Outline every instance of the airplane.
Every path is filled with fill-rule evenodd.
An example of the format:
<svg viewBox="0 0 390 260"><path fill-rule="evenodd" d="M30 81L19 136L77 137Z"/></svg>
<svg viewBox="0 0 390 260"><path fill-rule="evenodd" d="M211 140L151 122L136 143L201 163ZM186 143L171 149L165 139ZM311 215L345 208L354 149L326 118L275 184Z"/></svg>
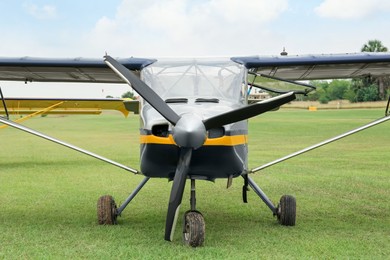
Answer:
<svg viewBox="0 0 390 260"><path fill-rule="evenodd" d="M139 107L135 108L134 103L124 106L129 110L140 114L140 170L116 162L24 126L5 117L0 117L1 123L51 141L119 167L134 174L141 174L145 177L119 208L111 195L105 195L99 198L97 204L98 224L109 225L117 224L117 219L128 205L151 178L166 178L173 181L168 203L164 240L172 241L186 182L190 181L190 209L185 212L182 238L185 244L194 247L203 246L205 238L205 220L196 207L196 181L202 180L213 181L217 179L226 179L228 188L232 183L233 178L242 177L244 182L242 194L244 202L247 202L247 192L251 188L268 207L281 225L294 226L296 222L296 199L290 195L283 195L280 199L278 205L274 204L249 175L276 164L386 121L390 119L389 110L390 97L384 116L370 123L263 165L252 169L248 169L248 119L266 112L276 110L281 106L296 99L297 95L306 95L316 89L306 81L317 79L352 78L372 76L390 76L390 53L353 53L345 54L283 56L249 56L225 58L164 59L136 58L132 57L124 59L114 58L106 54L103 59L29 58L0 58L0 81L47 82L120 83L128 83L140 96ZM63 106L64 101L73 103L70 113L78 113L74 109L86 100L65 100L57 99L48 105L44 99L25 100L25 106L37 107L46 105L50 108L41 113ZM252 88L270 92L273 96L268 99L248 104L248 97ZM23 100L15 98L5 98L0 89L4 113L10 110L18 110L16 106ZM95 100L92 106L110 101ZM107 109L119 106L101 105Z"/></svg>

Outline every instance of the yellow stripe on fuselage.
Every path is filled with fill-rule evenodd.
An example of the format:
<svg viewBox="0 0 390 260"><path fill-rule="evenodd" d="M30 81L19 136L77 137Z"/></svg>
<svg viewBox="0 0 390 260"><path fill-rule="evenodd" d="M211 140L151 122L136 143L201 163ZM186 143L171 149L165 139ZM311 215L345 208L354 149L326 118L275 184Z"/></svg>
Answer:
<svg viewBox="0 0 390 260"><path fill-rule="evenodd" d="M204 144L202 145L207 146L233 146L247 144L247 135L234 135L230 136L225 136L217 138L207 138ZM141 135L140 138L140 143L143 144L159 144L172 145L176 145L172 136L172 135L167 136L169 137L160 137L152 135Z"/></svg>

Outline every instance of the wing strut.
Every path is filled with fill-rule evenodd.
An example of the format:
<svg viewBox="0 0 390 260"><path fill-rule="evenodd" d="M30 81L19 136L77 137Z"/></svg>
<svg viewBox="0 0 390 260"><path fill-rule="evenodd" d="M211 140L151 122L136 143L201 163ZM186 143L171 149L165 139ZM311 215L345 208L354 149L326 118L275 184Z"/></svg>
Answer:
<svg viewBox="0 0 390 260"><path fill-rule="evenodd" d="M365 125L350 131L329 139L301 150L286 156L273 161L251 170L247 173L254 173L258 171L262 170L271 166L277 164L286 160L307 152L313 150L322 146L338 140L366 129L384 122L388 120L390 120L390 115L386 115L388 116L383 117Z"/></svg>
<svg viewBox="0 0 390 260"><path fill-rule="evenodd" d="M111 160L96 154L70 144L49 136L34 130L19 124L4 118L0 117L0 123L6 124L7 125L18 129L45 139L61 145L90 156L100 160L118 167L135 174L140 174L140 172L132 168L126 166L117 162Z"/></svg>
<svg viewBox="0 0 390 260"><path fill-rule="evenodd" d="M8 110L6 105L4 96L2 92L1 87L0 88L0 94L1 98L4 108L4 109L6 113L6 118L9 119L9 115Z"/></svg>

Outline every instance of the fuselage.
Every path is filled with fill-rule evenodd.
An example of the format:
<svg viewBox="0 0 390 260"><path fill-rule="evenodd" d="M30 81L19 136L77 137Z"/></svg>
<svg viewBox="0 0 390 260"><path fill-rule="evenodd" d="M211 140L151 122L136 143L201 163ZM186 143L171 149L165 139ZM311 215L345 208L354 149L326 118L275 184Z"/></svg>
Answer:
<svg viewBox="0 0 390 260"><path fill-rule="evenodd" d="M179 61L159 61L143 69L140 76L180 117L184 114L205 119L247 105L247 72L244 67L228 59L219 61L197 60L184 59ZM189 175L191 178L212 180L219 178L237 177L247 170L247 157L248 149L247 142L248 126L245 120L207 131L207 137L203 145L193 151ZM141 172L149 177L173 178L179 159L179 149L172 136L173 126L165 119L147 102L141 100L140 116L141 120L140 135L140 144Z"/></svg>

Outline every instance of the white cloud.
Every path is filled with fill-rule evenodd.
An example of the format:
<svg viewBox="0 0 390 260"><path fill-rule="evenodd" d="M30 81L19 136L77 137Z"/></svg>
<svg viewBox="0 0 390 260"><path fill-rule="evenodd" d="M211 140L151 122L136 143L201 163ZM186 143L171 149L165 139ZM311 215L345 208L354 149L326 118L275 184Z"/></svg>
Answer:
<svg viewBox="0 0 390 260"><path fill-rule="evenodd" d="M55 6L50 5L46 5L40 6L30 3L24 3L23 6L26 11L31 15L36 18L42 20L49 19L53 19L57 17L57 10Z"/></svg>
<svg viewBox="0 0 390 260"><path fill-rule="evenodd" d="M390 12L390 1L386 0L324 0L319 6L315 8L315 11L319 16L324 17L344 19L359 19L368 17L374 15L375 13L386 12Z"/></svg>
<svg viewBox="0 0 390 260"><path fill-rule="evenodd" d="M235 54L239 50L255 53L259 52L262 37L269 37L269 33L266 29L266 25L277 18L287 10L287 0L208 0L201 1L181 0L158 1L154 0L140 1L136 0L123 0L113 18L103 17L98 21L92 32L86 38L96 50L102 51L103 47L111 52L127 55L131 54L153 56L201 56L214 55L218 56ZM257 51L253 52L255 47Z"/></svg>

